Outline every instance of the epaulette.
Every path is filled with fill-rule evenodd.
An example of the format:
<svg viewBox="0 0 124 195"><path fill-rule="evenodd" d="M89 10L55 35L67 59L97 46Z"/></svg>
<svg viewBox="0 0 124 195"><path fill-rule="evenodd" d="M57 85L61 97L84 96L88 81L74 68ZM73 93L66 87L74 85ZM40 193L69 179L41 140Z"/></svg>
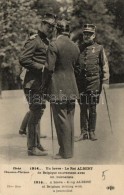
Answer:
<svg viewBox="0 0 124 195"><path fill-rule="evenodd" d="M30 36L29 39L30 40L31 40L35 39L38 35L39 34L34 34Z"/></svg>

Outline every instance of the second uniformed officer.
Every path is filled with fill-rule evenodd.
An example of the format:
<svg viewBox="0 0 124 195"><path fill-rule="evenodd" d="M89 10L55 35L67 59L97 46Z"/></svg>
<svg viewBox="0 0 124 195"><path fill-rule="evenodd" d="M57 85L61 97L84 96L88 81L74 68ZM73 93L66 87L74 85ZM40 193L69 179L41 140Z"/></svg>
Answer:
<svg viewBox="0 0 124 195"><path fill-rule="evenodd" d="M80 121L81 133L79 137L74 140L77 141L88 139L88 138L93 141L97 139L95 135L96 121L97 114L96 111L96 106L99 102L99 99L102 87L102 83L108 81L109 77L109 72L108 63L103 46L96 43L95 41L96 31L95 33L96 28L94 25L90 24L85 24L83 30L83 43L80 47L80 55L79 60L80 72L81 73L76 76L77 77L77 81L78 87L80 94L80 98L79 102L80 108Z"/></svg>
<svg viewBox="0 0 124 195"><path fill-rule="evenodd" d="M38 131L38 124L44 111L45 105L42 100L41 96L39 92L39 89L42 84L42 71L43 71L46 60L46 55L47 49L49 42L48 38L51 34L53 31L55 23L55 16L51 14L46 14L42 20L41 27L39 31L37 36L33 39L29 39L26 43L20 56L20 64L27 70L24 81L24 92L28 101L29 104L30 114L28 122L28 133L27 137L28 155L33 155L38 156L47 155L40 143L40 135Z"/></svg>

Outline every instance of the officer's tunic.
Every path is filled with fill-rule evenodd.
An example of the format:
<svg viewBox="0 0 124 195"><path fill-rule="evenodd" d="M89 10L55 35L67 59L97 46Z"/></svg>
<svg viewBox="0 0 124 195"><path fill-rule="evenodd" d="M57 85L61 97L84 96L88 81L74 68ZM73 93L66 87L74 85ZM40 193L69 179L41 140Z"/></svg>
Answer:
<svg viewBox="0 0 124 195"><path fill-rule="evenodd" d="M29 88L36 89L36 88L38 89L42 81L42 70L45 64L46 60L46 53L49 42L45 34L39 31L37 36L35 38L31 39L28 40L25 45L22 52L21 51L20 59L20 63L23 67L27 69L26 75L24 81L24 88Z"/></svg>
<svg viewBox="0 0 124 195"><path fill-rule="evenodd" d="M79 92L84 94L84 100L86 96L86 95L95 97L94 100L97 104L99 101L99 96L101 92L102 81L103 82L109 79L109 74L108 63L103 46L96 43L94 43L87 46L88 45L82 45L82 47L80 49L81 53L80 54L79 60L80 70L80 74L77 75L77 80ZM90 99L89 100L90 102Z"/></svg>

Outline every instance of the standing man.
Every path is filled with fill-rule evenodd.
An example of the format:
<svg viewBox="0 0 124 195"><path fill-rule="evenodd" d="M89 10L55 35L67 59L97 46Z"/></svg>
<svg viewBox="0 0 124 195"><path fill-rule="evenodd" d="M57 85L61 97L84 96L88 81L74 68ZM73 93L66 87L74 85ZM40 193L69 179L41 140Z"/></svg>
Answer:
<svg viewBox="0 0 124 195"><path fill-rule="evenodd" d="M44 101L43 101L39 92L39 89L42 84L42 74L46 60L46 54L49 43L48 37L50 36L54 29L55 21L55 16L52 14L46 14L42 20L40 30L38 31L38 35L32 39L29 39L25 45L22 52L20 56L20 63L23 67L27 69L24 81L24 92L26 96L27 100L29 104L30 114L28 121L28 133L27 137L28 155L41 156L47 155L40 143L40 134L38 126L38 124L40 120L46 106Z"/></svg>
<svg viewBox="0 0 124 195"><path fill-rule="evenodd" d="M74 131L74 119L75 103L75 99L79 96L77 87L76 80L74 73L74 69L76 65L79 55L79 50L77 46L70 40L69 35L69 26L67 21L63 20L57 23L57 39L50 44L48 48L48 53L47 58L48 66L46 70L48 75L48 80L50 80L50 84L48 89L49 93L49 97L51 101L51 105L53 113L53 116L55 124L57 135L59 147L59 151L55 158L56 159L65 158L63 159L72 158L73 154ZM51 81L50 79L51 76Z"/></svg>
<svg viewBox="0 0 124 195"><path fill-rule="evenodd" d="M79 137L75 139L75 141L79 141L84 140L89 138L89 139L93 141L97 140L96 135L95 137L96 119L97 115L96 110L96 106L99 102L99 99L102 88L102 84L106 82L107 83L109 79L109 72L108 63L103 46L98 44L95 42L96 32L96 27L92 24L86 24L85 26L84 24L83 35L83 43L80 47L80 55L79 60L80 70L80 74L77 75L77 82L80 95L79 106L80 104L80 121L81 133Z"/></svg>

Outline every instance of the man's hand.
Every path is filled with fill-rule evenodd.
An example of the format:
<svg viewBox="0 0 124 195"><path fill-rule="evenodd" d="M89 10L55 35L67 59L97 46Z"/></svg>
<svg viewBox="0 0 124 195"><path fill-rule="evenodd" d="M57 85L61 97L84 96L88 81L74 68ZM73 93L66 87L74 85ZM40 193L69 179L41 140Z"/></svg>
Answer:
<svg viewBox="0 0 124 195"><path fill-rule="evenodd" d="M38 70L44 69L44 65L40 63L34 62L33 65L33 67L37 69Z"/></svg>
<svg viewBox="0 0 124 195"><path fill-rule="evenodd" d="M34 34L29 37L30 41L31 40L35 39L38 35L39 34Z"/></svg>

